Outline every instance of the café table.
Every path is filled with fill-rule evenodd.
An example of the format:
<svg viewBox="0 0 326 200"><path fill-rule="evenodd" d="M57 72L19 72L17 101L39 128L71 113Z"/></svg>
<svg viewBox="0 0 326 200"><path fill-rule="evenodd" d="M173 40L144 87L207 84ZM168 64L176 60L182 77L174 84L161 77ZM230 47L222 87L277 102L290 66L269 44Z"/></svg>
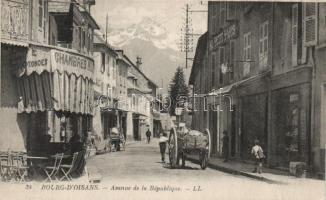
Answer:
<svg viewBox="0 0 326 200"><path fill-rule="evenodd" d="M40 156L35 156L27 155L23 157L27 160L27 161L29 168L28 175L31 179L31 177L34 179L39 179L37 178L41 175L42 171L41 169L45 166L45 162L49 160L49 158L48 157Z"/></svg>

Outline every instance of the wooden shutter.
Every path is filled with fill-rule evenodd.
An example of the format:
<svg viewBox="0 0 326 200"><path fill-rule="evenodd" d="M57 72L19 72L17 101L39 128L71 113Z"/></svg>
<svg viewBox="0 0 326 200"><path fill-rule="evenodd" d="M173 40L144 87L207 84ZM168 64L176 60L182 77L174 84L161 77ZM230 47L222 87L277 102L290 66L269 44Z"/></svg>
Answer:
<svg viewBox="0 0 326 200"><path fill-rule="evenodd" d="M307 46L313 46L317 44L317 12L318 6L317 8L317 3L304 3L303 6L303 14L304 28L303 26L304 32L304 45Z"/></svg>
<svg viewBox="0 0 326 200"><path fill-rule="evenodd" d="M236 6L235 2L227 2L227 20L231 20L235 19Z"/></svg>
<svg viewBox="0 0 326 200"><path fill-rule="evenodd" d="M297 66L298 62L297 63L298 59L298 4L294 4L292 7L292 66Z"/></svg>

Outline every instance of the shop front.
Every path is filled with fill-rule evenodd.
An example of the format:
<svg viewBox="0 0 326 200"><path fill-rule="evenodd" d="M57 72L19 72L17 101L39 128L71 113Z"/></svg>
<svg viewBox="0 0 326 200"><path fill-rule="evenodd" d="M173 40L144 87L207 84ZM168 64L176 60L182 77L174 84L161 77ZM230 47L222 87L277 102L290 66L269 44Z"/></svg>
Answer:
<svg viewBox="0 0 326 200"><path fill-rule="evenodd" d="M27 151L36 152L55 152L64 151L72 136L76 134L85 142L92 126L93 98L93 80L94 64L91 58L66 50L59 48L35 45L30 45L27 55L26 63L18 69L18 93L19 97L18 108L19 115L26 114L28 115L29 126L27 136Z"/></svg>
<svg viewBox="0 0 326 200"><path fill-rule="evenodd" d="M311 86L310 79L311 81L310 69L308 68L289 73L287 76L278 76L273 78L273 82L277 82L279 84L274 84L271 96L272 102L272 120L271 124L272 126L271 155L272 159L270 164L276 167L285 168L289 167L290 162L304 162L308 165L310 161L310 153L311 149L310 145L311 141L310 128L310 112Z"/></svg>

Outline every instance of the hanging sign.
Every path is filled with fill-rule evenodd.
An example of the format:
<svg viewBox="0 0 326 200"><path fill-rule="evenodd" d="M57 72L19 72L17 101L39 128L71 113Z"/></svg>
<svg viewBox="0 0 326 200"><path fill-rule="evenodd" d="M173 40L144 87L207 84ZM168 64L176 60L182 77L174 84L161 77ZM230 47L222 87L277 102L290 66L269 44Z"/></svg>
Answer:
<svg viewBox="0 0 326 200"><path fill-rule="evenodd" d="M236 38L238 35L238 28L237 24L231 24L231 25L223 29L223 31L218 34L211 39L209 43L210 50L214 50L215 49L219 46L232 39Z"/></svg>

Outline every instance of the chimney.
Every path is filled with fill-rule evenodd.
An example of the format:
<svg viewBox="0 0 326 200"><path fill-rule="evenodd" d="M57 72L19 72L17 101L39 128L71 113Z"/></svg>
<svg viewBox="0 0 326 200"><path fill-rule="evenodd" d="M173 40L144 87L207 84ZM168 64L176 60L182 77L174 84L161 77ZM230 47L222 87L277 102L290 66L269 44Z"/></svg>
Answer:
<svg viewBox="0 0 326 200"><path fill-rule="evenodd" d="M137 55L137 59L136 64L137 68L141 70L141 68L142 60L141 62L142 58L138 56Z"/></svg>

